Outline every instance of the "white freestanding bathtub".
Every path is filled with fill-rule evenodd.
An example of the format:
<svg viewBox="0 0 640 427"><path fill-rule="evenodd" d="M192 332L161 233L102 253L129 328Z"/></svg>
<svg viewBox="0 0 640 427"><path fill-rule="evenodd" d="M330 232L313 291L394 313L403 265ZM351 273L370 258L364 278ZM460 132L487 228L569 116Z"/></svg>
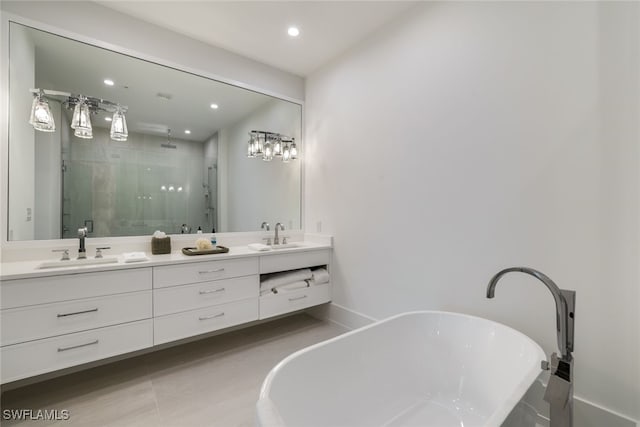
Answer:
<svg viewBox="0 0 640 427"><path fill-rule="evenodd" d="M547 358L540 346L523 334L504 325L485 319L457 313L422 311L397 315L296 352L275 366L264 381L257 406L257 425L268 427L282 426L299 427L426 426L440 427L500 426L541 372L540 362Z"/></svg>

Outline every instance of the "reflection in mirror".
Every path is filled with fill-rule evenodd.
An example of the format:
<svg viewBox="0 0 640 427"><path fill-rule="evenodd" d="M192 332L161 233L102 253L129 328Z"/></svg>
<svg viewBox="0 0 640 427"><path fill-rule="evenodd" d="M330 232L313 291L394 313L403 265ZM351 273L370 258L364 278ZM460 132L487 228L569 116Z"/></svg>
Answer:
<svg viewBox="0 0 640 427"><path fill-rule="evenodd" d="M8 240L75 238L78 228L86 226L91 237L150 235L156 230L175 233L201 228L204 232L251 231L259 229L262 222L282 222L290 229L300 229L301 166L291 150L300 150L301 106L297 104L69 39L11 22L9 44L9 163ZM249 152L256 132L281 146L269 161L259 154ZM81 114L88 113L81 125Z"/></svg>

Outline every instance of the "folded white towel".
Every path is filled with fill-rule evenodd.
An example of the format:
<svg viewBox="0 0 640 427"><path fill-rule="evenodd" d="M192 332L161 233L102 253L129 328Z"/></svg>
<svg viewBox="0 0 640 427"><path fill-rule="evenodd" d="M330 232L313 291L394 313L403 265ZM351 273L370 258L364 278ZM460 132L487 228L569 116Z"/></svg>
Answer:
<svg viewBox="0 0 640 427"><path fill-rule="evenodd" d="M127 263L136 262L147 261L150 259L146 256L145 252L129 252L127 253L123 253L124 262Z"/></svg>
<svg viewBox="0 0 640 427"><path fill-rule="evenodd" d="M311 270L307 268L308 269L303 269L280 273L275 273L270 275L262 280L260 285L261 289L273 289L285 285L300 281L307 280L312 278L312 274Z"/></svg>
<svg viewBox="0 0 640 427"><path fill-rule="evenodd" d="M312 280L305 280L303 281L299 281L289 284L280 286L274 289L278 292L276 293L286 292L303 288L305 288L309 287L309 282Z"/></svg>
<svg viewBox="0 0 640 427"><path fill-rule="evenodd" d="M330 281L330 277L328 271L324 268L319 268L312 271L314 282L314 284L320 284L327 283Z"/></svg>
<svg viewBox="0 0 640 427"><path fill-rule="evenodd" d="M253 243L248 245L248 248L255 251L267 251L271 250L271 247L267 245L259 243Z"/></svg>

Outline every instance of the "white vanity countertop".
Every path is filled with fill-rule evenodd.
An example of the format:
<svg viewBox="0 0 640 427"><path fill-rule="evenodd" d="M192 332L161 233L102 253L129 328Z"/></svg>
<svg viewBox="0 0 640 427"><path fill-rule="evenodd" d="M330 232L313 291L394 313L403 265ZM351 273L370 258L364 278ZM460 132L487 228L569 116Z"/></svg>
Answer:
<svg viewBox="0 0 640 427"><path fill-rule="evenodd" d="M296 242L299 246L290 248L265 251L256 251L249 249L246 245L229 247L229 252L220 254L189 256L182 254L181 250L174 250L171 254L159 255L154 255L147 253L148 261L124 263L122 254L118 255L118 263L48 268L38 268L45 261L52 261L48 259L9 262L0 264L0 280L20 279L84 273L128 269L199 262L213 261L254 256L269 256L294 253L320 249L328 249L332 247L330 243L306 242Z"/></svg>

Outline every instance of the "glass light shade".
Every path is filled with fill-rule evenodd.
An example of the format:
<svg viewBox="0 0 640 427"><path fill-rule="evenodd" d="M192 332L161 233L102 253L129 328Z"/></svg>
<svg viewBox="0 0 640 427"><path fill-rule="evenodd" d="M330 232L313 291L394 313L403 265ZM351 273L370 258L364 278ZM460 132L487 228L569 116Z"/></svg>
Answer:
<svg viewBox="0 0 640 427"><path fill-rule="evenodd" d="M288 163L290 159L291 151L290 153L290 148L289 144L285 144L283 149L282 158L283 163Z"/></svg>
<svg viewBox="0 0 640 427"><path fill-rule="evenodd" d="M86 98L81 96L80 96L75 106L71 124L71 128L78 130L79 128L82 132L81 133L86 135L92 133L92 127L90 117L90 112L89 107L86 102ZM88 138L87 135L83 137ZM76 132L76 136L79 136Z"/></svg>
<svg viewBox="0 0 640 427"><path fill-rule="evenodd" d="M292 141L290 149L290 155L292 160L294 160L298 158L298 153L294 138Z"/></svg>
<svg viewBox="0 0 640 427"><path fill-rule="evenodd" d="M250 134L250 139L248 143L248 147L247 156L249 158L254 158L255 156L256 146L256 142L255 137L251 132Z"/></svg>
<svg viewBox="0 0 640 427"><path fill-rule="evenodd" d="M264 151L263 160L266 161L271 161L273 158L273 150L271 142L268 139L267 141L264 145Z"/></svg>
<svg viewBox="0 0 640 427"><path fill-rule="evenodd" d="M282 142L280 138L278 137L274 137L273 151L273 155L276 156L282 156L283 152Z"/></svg>
<svg viewBox="0 0 640 427"><path fill-rule="evenodd" d="M119 108L113 115L111 124L110 135L111 139L115 141L126 141L128 137L128 131L126 122L126 118Z"/></svg>
<svg viewBox="0 0 640 427"><path fill-rule="evenodd" d="M29 123L32 124L35 130L46 132L55 132L55 123L47 101L41 95L37 95L33 100L31 113Z"/></svg>
<svg viewBox="0 0 640 427"><path fill-rule="evenodd" d="M256 146L255 152L255 156L258 157L263 157L264 153L264 144L260 134L256 134L256 139L255 148Z"/></svg>

